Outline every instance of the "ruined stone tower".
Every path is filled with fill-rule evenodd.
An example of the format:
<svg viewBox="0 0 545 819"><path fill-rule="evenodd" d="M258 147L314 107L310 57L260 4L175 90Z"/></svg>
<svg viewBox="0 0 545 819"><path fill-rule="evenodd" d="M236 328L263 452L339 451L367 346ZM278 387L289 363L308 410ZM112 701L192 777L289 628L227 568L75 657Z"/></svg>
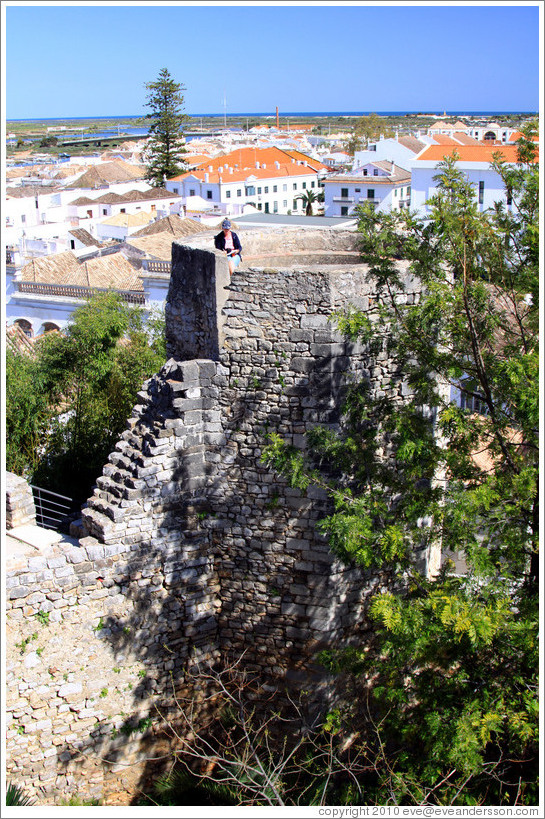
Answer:
<svg viewBox="0 0 545 819"><path fill-rule="evenodd" d="M327 509L327 498L315 489L305 494L290 488L260 461L268 430L277 432L297 447L305 447L305 433L313 424L338 424L340 399L349 378L364 377L375 391L402 398L407 388L384 350L372 356L366 348L343 340L330 320L332 312L351 303L365 310L376 296L354 249L354 234L322 229L314 231L250 232L243 239L244 263L230 281L225 257L204 240L173 245L172 272L166 310L168 362L143 386L133 413L82 515L86 533L77 546L57 547L9 567L10 640L9 677L11 718L8 745L13 772L36 783L35 794L43 803L69 791L84 769L86 793L104 798L123 782L127 791L137 786L139 766L154 743L149 704L199 664L243 655L247 667L257 669L275 685L313 683L317 693L324 676L315 659L318 649L363 636L365 601L382 579L334 559L315 524ZM42 651L29 662L32 646L21 655L14 647L39 611L50 613ZM126 725L148 727L125 733L121 744L118 731Z"/></svg>

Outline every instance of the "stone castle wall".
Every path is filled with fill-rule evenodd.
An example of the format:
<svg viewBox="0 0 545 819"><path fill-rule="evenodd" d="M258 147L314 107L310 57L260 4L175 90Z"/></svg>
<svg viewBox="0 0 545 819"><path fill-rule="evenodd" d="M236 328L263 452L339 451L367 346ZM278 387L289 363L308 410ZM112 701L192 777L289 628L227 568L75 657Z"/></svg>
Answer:
<svg viewBox="0 0 545 819"><path fill-rule="evenodd" d="M6 528L9 530L19 526L28 525L34 525L36 522L36 510L32 490L26 480L12 473L6 473Z"/></svg>
<svg viewBox="0 0 545 819"><path fill-rule="evenodd" d="M245 667L260 670L273 686L311 684L319 700L321 685L329 681L316 661L316 652L334 642L365 639L368 594L387 582L387 576L367 573L336 561L315 524L328 508L328 500L318 489L304 493L291 488L260 461L268 431L276 431L295 446L305 448L305 434L315 423L338 425L340 400L350 378L366 378L374 392L403 400L407 387L383 349L377 353L342 339L329 319L332 312L351 303L366 310L377 296L370 287L365 266L330 266L252 267L249 262L229 280L224 254L189 245L175 245L167 312L168 363L144 385L126 429L108 461L82 516L87 534L75 548L28 560L10 568L8 685L10 693L9 751L13 773L24 779L38 777L42 802L69 791L82 765L88 794L111 794L122 769L127 791L143 778L145 750L161 725L151 714L156 701L169 708L168 690L181 685L199 662L244 656ZM118 745L120 728L130 743Z"/></svg>

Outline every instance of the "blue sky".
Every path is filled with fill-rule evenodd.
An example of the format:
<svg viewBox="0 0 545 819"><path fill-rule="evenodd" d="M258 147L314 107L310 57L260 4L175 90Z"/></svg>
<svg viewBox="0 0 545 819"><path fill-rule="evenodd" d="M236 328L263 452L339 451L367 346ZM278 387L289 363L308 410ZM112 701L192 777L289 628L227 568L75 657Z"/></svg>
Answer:
<svg viewBox="0 0 545 819"><path fill-rule="evenodd" d="M536 111L539 98L539 4L502 3L431 5L349 3L224 3L187 5L183 3L63 3L59 5L5 2L5 114L8 119L57 117L139 115L145 112L145 83L154 80L161 68L167 67L175 80L185 85L185 113L194 114L224 112L224 93L227 113L254 112L326 111Z"/></svg>

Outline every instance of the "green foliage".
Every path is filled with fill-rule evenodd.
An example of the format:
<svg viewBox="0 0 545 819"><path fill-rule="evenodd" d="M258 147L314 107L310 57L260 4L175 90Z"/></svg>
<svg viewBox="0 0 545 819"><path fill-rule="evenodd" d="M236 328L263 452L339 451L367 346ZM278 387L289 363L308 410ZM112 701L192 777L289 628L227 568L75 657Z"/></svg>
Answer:
<svg viewBox="0 0 545 819"><path fill-rule="evenodd" d="M6 372L6 437L5 441L6 469L20 475L31 476L40 459L40 443L45 435L51 415L51 409L48 404L39 367L36 359L8 347L5 360Z"/></svg>
<svg viewBox="0 0 545 819"><path fill-rule="evenodd" d="M361 208L359 225L362 259L369 265L380 299L364 314L352 309L336 320L348 338L360 340L372 352L387 351L413 393L403 404L392 397L374 398L365 381L349 388L340 432L317 428L308 437L310 456L285 445L278 435L271 435L263 459L303 491L313 483L329 490L332 512L320 524L337 556L366 568L391 568L393 589L374 598L369 612L374 622L372 647L322 654L321 660L333 671L343 670L372 683L368 709L358 724L368 744L361 747L376 772L367 784L367 801L377 804L533 804L537 798L538 632L538 456L539 292L538 174L531 124L519 145L519 162L514 168L495 162L515 205L510 210L500 203L487 213L478 212L474 190L456 166L455 157L439 165L430 218L423 220L406 211L384 214ZM418 299L405 298L397 261L404 258L423 289ZM416 558L442 549L443 569L426 576ZM456 575L448 556L462 554L467 568ZM461 407L450 400L453 388L463 396Z"/></svg>
<svg viewBox="0 0 545 819"><path fill-rule="evenodd" d="M6 807L17 806L29 806L34 804L34 801L26 795L23 788L12 783L8 783L6 791Z"/></svg>
<svg viewBox="0 0 545 819"><path fill-rule="evenodd" d="M58 143L58 138L54 136L46 136L41 139L39 145L41 147L47 147L56 146Z"/></svg>
<svg viewBox="0 0 545 819"><path fill-rule="evenodd" d="M67 800L62 800L59 802L59 806L81 806L85 807L90 806L101 806L101 801L97 799L93 799L85 800L80 797L76 796L72 796Z"/></svg>
<svg viewBox="0 0 545 819"><path fill-rule="evenodd" d="M50 619L50 613L43 610L40 610L34 615L41 625L45 626L49 625Z"/></svg>
<svg viewBox="0 0 545 819"><path fill-rule="evenodd" d="M240 793L232 786L225 783L217 782L209 778L202 778L184 770L175 769L168 774L161 777L155 782L152 792L143 799L143 804L152 804L163 806L194 805L235 806L240 804Z"/></svg>
<svg viewBox="0 0 545 819"><path fill-rule="evenodd" d="M38 635L36 631L34 633L22 639L20 643L15 643L16 647L19 648L21 655L24 655L28 646L30 642L38 639Z"/></svg>
<svg viewBox="0 0 545 819"><path fill-rule="evenodd" d="M85 500L118 436L124 427L143 381L159 369L165 361L163 323L156 315L146 324L142 311L124 304L114 291L96 295L74 312L72 323L64 334L47 334L36 343L34 358L29 358L7 350L6 424L8 433L7 467L12 471L30 477L32 482L73 498L78 502Z"/></svg>
<svg viewBox="0 0 545 819"><path fill-rule="evenodd" d="M324 200L324 196L323 192L316 192L312 190L308 190L296 196L295 199L300 199L302 203L305 208L305 216L313 216L313 207L314 203L318 202L322 202Z"/></svg>
<svg viewBox="0 0 545 819"><path fill-rule="evenodd" d="M352 127L351 136L345 144L344 148L349 154L353 155L355 151L363 149L369 141L379 140L380 136L389 137L393 136L394 132L385 119L375 113L358 118Z"/></svg>
<svg viewBox="0 0 545 819"><path fill-rule="evenodd" d="M150 112L144 117L149 126L147 178L155 187L163 186L164 178L169 179L183 172L183 155L185 151L183 146L181 128L188 118L183 113L184 96L181 92L186 89L183 85L174 81L168 69L163 68L155 81L144 84L148 92L146 106Z"/></svg>

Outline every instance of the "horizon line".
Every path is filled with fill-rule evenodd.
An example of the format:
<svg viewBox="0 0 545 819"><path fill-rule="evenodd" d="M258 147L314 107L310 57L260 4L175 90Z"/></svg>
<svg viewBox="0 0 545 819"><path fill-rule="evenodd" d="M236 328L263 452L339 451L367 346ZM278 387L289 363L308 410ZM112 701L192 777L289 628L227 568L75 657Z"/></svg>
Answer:
<svg viewBox="0 0 545 819"><path fill-rule="evenodd" d="M437 113L433 110L405 110L395 111L391 110L355 111L290 111L278 114L279 117L296 116L328 117L335 116L354 116L374 114L381 116L405 115L438 116L463 115L519 114L537 115L540 111L516 109L495 109L491 110L477 109L443 109L443 113ZM143 114L110 114L108 115L68 115L49 117L6 117L6 122L23 122L28 121L53 120L124 119L143 119ZM254 116L276 118L276 113L262 112L235 112L227 114L227 118L240 117L249 117ZM184 114L185 116L198 118L203 117L223 118L225 114L221 112Z"/></svg>

